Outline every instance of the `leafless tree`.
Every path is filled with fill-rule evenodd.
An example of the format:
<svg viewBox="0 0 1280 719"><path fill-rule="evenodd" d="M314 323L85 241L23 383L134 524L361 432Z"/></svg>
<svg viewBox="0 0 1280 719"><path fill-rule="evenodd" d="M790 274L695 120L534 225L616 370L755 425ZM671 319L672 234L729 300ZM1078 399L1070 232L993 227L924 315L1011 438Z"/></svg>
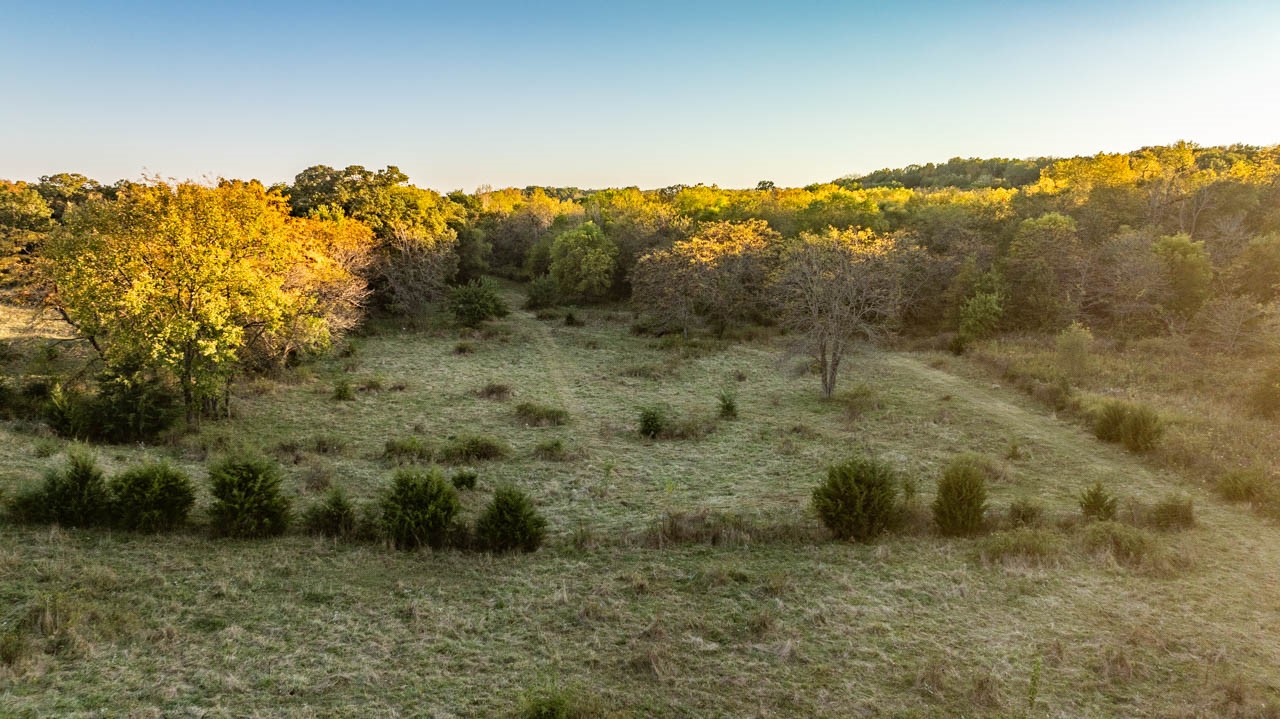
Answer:
<svg viewBox="0 0 1280 719"><path fill-rule="evenodd" d="M804 234L786 250L775 288L778 305L785 324L804 338L805 348L820 367L823 396L829 398L834 394L840 364L852 343L860 339L874 341L881 338L892 326L899 314L902 298L894 241L865 230L827 228L823 233Z"/></svg>

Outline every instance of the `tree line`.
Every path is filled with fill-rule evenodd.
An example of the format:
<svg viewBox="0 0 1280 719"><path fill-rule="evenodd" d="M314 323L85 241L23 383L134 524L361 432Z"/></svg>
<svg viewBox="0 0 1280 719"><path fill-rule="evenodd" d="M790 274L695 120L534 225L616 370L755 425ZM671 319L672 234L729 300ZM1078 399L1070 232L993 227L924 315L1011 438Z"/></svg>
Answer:
<svg viewBox="0 0 1280 719"><path fill-rule="evenodd" d="M108 367L165 374L180 386L189 415L213 404L235 372L274 365L330 345L368 312L415 314L443 298L451 287L492 275L533 282L541 294L572 302L635 300L643 325L656 332L725 331L739 324L785 322L805 337L830 393L847 342L888 332L948 333L955 348L1002 331L1054 331L1074 322L1125 336L1181 332L1226 352L1253 348L1273 337L1280 284L1280 146L1201 147L1184 143L1058 160L956 160L790 189L764 181L751 190L683 184L659 189L493 188L443 194L415 186L396 168L310 166L285 185L223 179L213 186L148 179L105 184L78 174L49 175L36 182L0 182L0 285L12 300L45 304L78 329Z"/></svg>

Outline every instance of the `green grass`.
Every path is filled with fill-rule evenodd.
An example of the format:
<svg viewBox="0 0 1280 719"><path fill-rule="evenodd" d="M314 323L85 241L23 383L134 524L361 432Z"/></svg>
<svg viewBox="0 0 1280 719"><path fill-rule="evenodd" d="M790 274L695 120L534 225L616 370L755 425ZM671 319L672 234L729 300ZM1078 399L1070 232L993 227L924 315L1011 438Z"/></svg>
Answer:
<svg viewBox="0 0 1280 719"><path fill-rule="evenodd" d="M403 392L360 392L348 403L329 399L345 360L334 357L261 393L247 385L234 398L235 421L206 423L200 433L157 448L99 447L99 460L110 473L144 458L166 457L193 477L199 489L193 523L202 524L209 501L204 460L233 445L266 451L293 441L305 461L284 464L285 491L303 507L324 495L304 481L317 460L353 502L370 501L386 487L393 470L382 456L388 438L419 437L432 447L466 435L493 436L512 448L507 459L485 463L479 489L461 493L464 517L474 519L502 483L526 490L549 521L548 543L535 554L494 557L453 551L405 553L295 534L272 540L210 540L197 528L160 538L105 532L0 525L0 636L12 629L26 637L24 653L12 666L0 663L0 713L19 717L121 715L336 717L354 715L503 716L518 712L533 691L551 685L589 688L590 703L615 716L1083 716L1258 715L1280 685L1280 609L1274 601L1274 568L1280 561L1280 530L1218 500L1186 479L1108 444L1018 392L967 376L959 359L947 372L914 355L868 352L849 357L839 390L865 385L873 390L877 406L851 420L844 403L820 399L817 380L783 370L784 339L711 347L695 354L629 335L626 311L575 308L587 325L568 329L517 311L500 323L510 332L477 340L474 354L453 355L457 334L439 330L383 332L361 340L361 373L410 382ZM1077 528L1064 528L1049 560L1020 561L1021 545L997 552L1012 559L980 561L996 540L943 539L927 531L891 534L868 546L825 540L808 500L827 466L860 449L914 477L926 507L943 464L962 451L1003 458L1013 442L1021 449L1003 480L988 485L993 509L1028 496L1044 504L1047 524L1075 514L1079 488L1100 479L1124 497L1152 503L1174 491L1194 498L1198 528L1182 533L1150 533L1161 554L1192 557L1157 573L1096 556ZM740 415L699 440L649 442L635 432L637 407L662 405L676 416L714 416L721 387L733 381ZM0 489L7 496L66 459L14 425L0 425ZM512 405L479 398L474 391L493 381L509 385L517 399L566 409L573 422L553 430L525 428L512 421ZM552 435L583 452L576 462L545 462L533 450ZM660 380L627 376L617 369L640 363L674 368ZM52 600L60 618L47 637L33 620ZM314 437L340 436L343 450L316 456ZM1025 711L1033 674L1038 687L1034 711Z"/></svg>

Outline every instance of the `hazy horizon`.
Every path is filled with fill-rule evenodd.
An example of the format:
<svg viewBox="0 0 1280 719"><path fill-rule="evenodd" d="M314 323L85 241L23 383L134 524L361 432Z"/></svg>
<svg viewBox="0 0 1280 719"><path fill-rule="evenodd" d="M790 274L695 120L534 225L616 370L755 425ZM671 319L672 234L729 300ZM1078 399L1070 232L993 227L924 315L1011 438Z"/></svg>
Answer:
<svg viewBox="0 0 1280 719"><path fill-rule="evenodd" d="M996 8L945 1L890 8L858 3L811 3L800 8L712 1L690 8L670 2L629 9L569 3L542 9L497 2L481 12L453 5L373 3L358 8L286 3L262 9L243 2L195 8L143 3L62 5L57 12L12 4L0 34L0 61L17 70L0 82L8 101L0 110L0 176L20 180L71 170L106 181L152 174L179 179L225 177L286 181L310 165L398 166L418 185L444 190L539 185L591 188L705 183L750 188L762 179L796 187L878 169L967 157L1085 156L1186 140L1203 145L1280 143L1280 98L1259 88L1280 69L1280 48L1271 39L1280 9L1258 1L1212 6L1181 3Z"/></svg>

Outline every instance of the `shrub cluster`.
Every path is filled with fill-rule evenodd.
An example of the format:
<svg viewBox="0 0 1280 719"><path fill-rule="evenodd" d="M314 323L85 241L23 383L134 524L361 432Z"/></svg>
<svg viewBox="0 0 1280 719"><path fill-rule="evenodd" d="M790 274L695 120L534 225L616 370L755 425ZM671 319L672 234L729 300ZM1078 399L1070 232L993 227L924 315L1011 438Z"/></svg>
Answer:
<svg viewBox="0 0 1280 719"><path fill-rule="evenodd" d="M359 521L356 509L340 488L334 487L329 490L323 501L309 508L303 514L302 523L307 532L335 538L346 539L355 537L358 533Z"/></svg>
<svg viewBox="0 0 1280 719"><path fill-rule="evenodd" d="M1103 405L1094 418L1094 433L1097 438L1107 442L1121 443L1132 452L1145 452L1153 449L1163 435L1164 425L1158 414L1147 406L1112 400Z"/></svg>
<svg viewBox="0 0 1280 719"><path fill-rule="evenodd" d="M897 489L899 480L895 471L889 464L872 458L858 456L828 468L827 479L813 491L812 504L822 521L837 538L867 541L887 530L894 521L897 510Z"/></svg>
<svg viewBox="0 0 1280 719"><path fill-rule="evenodd" d="M130 443L152 440L172 426L179 414L177 396L168 385L151 375L128 369L104 372L97 377L97 392L88 394L59 385L48 386L32 385L27 388L36 393L43 408L43 418L54 432L64 437L107 443Z"/></svg>
<svg viewBox="0 0 1280 719"><path fill-rule="evenodd" d="M540 310L556 306L559 302L558 286L554 279L548 275L544 275L531 280L526 287L526 300L523 307L528 310Z"/></svg>
<svg viewBox="0 0 1280 719"><path fill-rule="evenodd" d="M451 440L439 450L438 455L441 460L447 463L462 463L502 459L510 453L506 445L496 438L480 435L462 435Z"/></svg>
<svg viewBox="0 0 1280 719"><path fill-rule="evenodd" d="M672 418L663 407L647 407L640 410L637 429L641 437L648 439L700 439L711 433L715 427L714 421L709 418L690 416L682 418Z"/></svg>
<svg viewBox="0 0 1280 719"><path fill-rule="evenodd" d="M10 504L10 514L18 521L36 523L54 523L70 527L112 526L129 531L157 532L175 529L184 523L194 502L194 491L189 477L164 463L147 464L125 470L108 481L93 456L84 452L72 451L65 467L48 471L41 485L19 493Z"/></svg>
<svg viewBox="0 0 1280 719"><path fill-rule="evenodd" d="M478 327L487 320L506 316L510 312L492 282L480 280L474 280L467 284L459 286L453 289L448 298L448 306L458 323L466 327Z"/></svg>

